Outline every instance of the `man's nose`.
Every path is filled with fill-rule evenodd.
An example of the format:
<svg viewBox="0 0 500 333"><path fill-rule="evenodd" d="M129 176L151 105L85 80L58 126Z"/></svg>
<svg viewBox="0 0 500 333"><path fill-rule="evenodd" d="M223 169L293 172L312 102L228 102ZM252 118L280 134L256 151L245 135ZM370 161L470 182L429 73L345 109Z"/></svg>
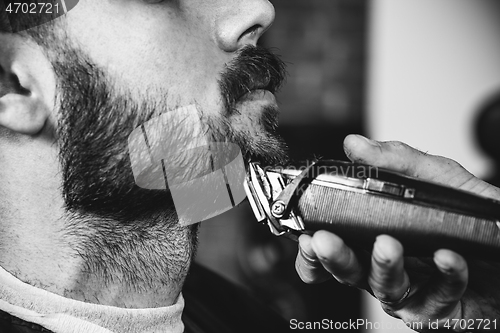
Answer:
<svg viewBox="0 0 500 333"><path fill-rule="evenodd" d="M248 44L256 45L258 40L262 35L271 25L274 20L275 14L273 5L268 0L237 0L228 2L229 6L225 7L225 10L221 11L215 21L215 38L219 47L226 52L233 52Z"/></svg>

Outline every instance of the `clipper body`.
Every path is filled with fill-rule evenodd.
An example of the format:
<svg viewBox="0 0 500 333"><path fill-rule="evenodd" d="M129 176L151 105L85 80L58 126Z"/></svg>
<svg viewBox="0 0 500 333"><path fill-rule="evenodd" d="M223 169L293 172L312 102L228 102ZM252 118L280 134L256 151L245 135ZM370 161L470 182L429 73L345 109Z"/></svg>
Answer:
<svg viewBox="0 0 500 333"><path fill-rule="evenodd" d="M388 234L402 242L406 255L428 256L440 248L447 248L467 256L471 255L500 261L500 202L437 184L428 182L371 166L331 160L320 160L307 167L298 170L292 169L262 169L257 163L250 163L248 174L244 185L252 208L258 221L267 224L273 234L295 239L302 233L311 233L317 230L328 230L340 236L351 246L370 250L377 235Z"/></svg>

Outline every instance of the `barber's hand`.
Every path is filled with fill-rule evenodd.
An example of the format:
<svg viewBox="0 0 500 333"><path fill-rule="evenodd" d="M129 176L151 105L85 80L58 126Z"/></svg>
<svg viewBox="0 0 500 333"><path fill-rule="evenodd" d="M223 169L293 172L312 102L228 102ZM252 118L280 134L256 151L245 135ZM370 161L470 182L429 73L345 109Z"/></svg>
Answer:
<svg viewBox="0 0 500 333"><path fill-rule="evenodd" d="M434 323L438 320L440 328L450 328L458 332L466 332L475 329L489 331L500 331L500 264L478 260L468 261L453 251L442 249L435 252L431 260L403 257L404 248L396 239L386 235L377 236L372 253L353 251L336 235L326 231L318 231L313 236L301 235L296 265L297 272L305 283L317 283L333 277L342 283L365 289L381 301L381 306L387 313L408 323L422 323L426 332L429 321ZM457 163L447 158L426 154L399 142L376 142L357 135L349 135L344 142L345 152L352 161L390 169L415 177L443 184L499 200L500 196L500 189L476 178ZM489 330L485 327L489 319Z"/></svg>

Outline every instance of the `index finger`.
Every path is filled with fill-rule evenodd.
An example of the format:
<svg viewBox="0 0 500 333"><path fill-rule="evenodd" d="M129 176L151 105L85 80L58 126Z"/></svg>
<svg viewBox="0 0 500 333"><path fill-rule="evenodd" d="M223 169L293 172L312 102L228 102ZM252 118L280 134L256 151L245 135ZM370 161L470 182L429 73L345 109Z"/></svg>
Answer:
<svg viewBox="0 0 500 333"><path fill-rule="evenodd" d="M306 283L320 283L332 278L332 277L323 267L313 250L311 244L312 237L303 233L299 238L299 250L296 258L295 267L298 274L301 279Z"/></svg>
<svg viewBox="0 0 500 333"><path fill-rule="evenodd" d="M320 230L315 233L312 238L311 245L314 252L321 262L324 268L336 278L341 283L365 289L367 289L367 284L366 280L368 268L366 260L361 253L357 253L347 246L341 238L334 234L324 230Z"/></svg>

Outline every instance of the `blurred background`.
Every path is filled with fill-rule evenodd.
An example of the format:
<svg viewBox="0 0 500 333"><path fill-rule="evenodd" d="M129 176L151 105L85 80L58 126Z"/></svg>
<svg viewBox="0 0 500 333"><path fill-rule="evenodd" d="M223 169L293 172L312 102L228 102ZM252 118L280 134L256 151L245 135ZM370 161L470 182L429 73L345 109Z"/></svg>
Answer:
<svg viewBox="0 0 500 333"><path fill-rule="evenodd" d="M400 140L431 154L443 155L455 159L476 175L499 185L500 137L500 0L275 0L276 20L272 28L265 34L261 44L270 47L287 62L289 75L287 84L278 97L282 112L280 120L281 133L289 145L293 159L310 159L318 156L346 160L342 147L343 138L349 133L361 133L378 140ZM397 325L366 294L331 281L318 285L304 285L294 272L294 265L298 245L290 241L272 236L266 226L257 224L247 203L226 213L202 223L197 261L247 289L287 319L306 321L329 319L340 322L362 318L375 322ZM366 329L359 332L380 332L380 329Z"/></svg>

